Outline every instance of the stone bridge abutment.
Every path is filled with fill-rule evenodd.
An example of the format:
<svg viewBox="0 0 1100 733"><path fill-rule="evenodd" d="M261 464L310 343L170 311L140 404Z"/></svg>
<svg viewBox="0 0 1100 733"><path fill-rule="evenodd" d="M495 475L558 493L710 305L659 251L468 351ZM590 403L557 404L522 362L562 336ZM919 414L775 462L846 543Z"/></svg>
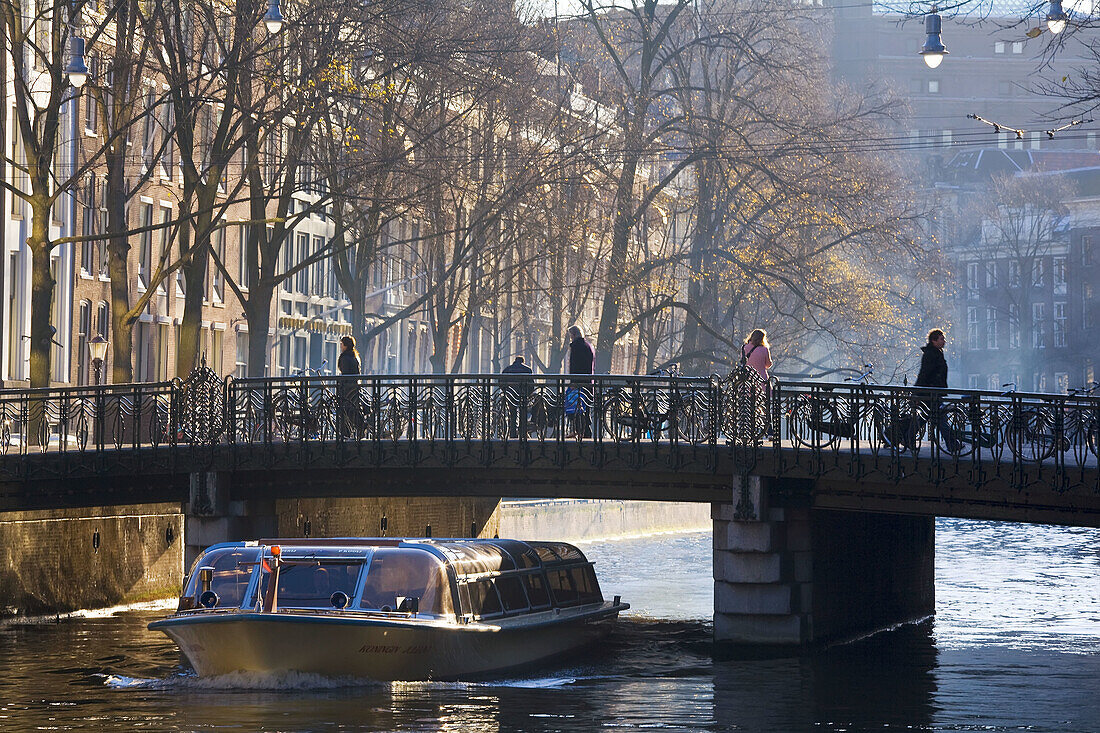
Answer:
<svg viewBox="0 0 1100 733"><path fill-rule="evenodd" d="M715 641L735 646L802 647L851 638L934 615L935 516L927 516L832 510L812 507L808 491L784 491L778 480L751 476L735 479L730 501L712 503Z"/></svg>

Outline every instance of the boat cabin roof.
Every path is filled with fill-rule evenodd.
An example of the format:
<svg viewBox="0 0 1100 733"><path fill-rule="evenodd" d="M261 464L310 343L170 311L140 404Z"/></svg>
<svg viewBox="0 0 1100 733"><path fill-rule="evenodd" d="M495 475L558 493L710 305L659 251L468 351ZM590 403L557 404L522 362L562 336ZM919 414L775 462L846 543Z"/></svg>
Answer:
<svg viewBox="0 0 1100 733"><path fill-rule="evenodd" d="M181 598L181 609L197 608L206 589L215 593L211 607L267 608L274 606L306 609L351 608L393 613L411 607L415 613L437 616L462 615L479 619L603 601L591 564L575 546L560 542L528 542L505 539L439 539L349 538L321 539L282 538L217 544L207 549L195 560ZM271 568L281 567L276 588L271 583ZM209 573L199 574L198 568L208 568Z"/></svg>

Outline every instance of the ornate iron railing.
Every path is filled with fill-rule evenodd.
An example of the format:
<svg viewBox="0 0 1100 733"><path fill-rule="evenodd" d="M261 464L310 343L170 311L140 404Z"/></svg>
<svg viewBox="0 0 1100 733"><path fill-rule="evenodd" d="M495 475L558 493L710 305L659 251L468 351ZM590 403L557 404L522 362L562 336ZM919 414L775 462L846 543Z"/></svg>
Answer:
<svg viewBox="0 0 1100 733"><path fill-rule="evenodd" d="M158 383L0 392L0 480L104 473L111 456L138 452L147 470L170 468L181 455L191 463L213 463L223 449L263 447L256 455L293 455L295 448L443 444L473 448L473 444L517 443L529 446L665 446L675 450L730 452L739 470L816 477L829 475L899 481L918 476L932 484L962 480L976 486L998 481L1020 489L1041 485L1064 491L1077 487L1100 492L1096 469L1100 440L1100 397L948 390L810 382L764 382L750 369L740 369L725 378L609 375L443 375L303 377L221 380L205 367L183 380Z"/></svg>

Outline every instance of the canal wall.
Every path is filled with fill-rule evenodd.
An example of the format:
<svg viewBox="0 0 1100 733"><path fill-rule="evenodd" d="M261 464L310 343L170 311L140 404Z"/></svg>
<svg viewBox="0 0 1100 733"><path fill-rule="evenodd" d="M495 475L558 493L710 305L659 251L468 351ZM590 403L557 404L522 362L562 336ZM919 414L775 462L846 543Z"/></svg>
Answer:
<svg viewBox="0 0 1100 733"><path fill-rule="evenodd" d="M500 536L525 540L556 540L570 542L598 540L676 532L707 531L711 529L710 505L700 503L604 500L547 499L540 500L502 501L498 512Z"/></svg>
<svg viewBox="0 0 1100 733"><path fill-rule="evenodd" d="M178 594L182 578L184 515L178 503L99 507L91 509L12 512L0 513L0 615L25 614L53 614L167 597Z"/></svg>
<svg viewBox="0 0 1100 733"><path fill-rule="evenodd" d="M344 498L237 502L219 500L217 488L207 483L201 515L193 505L173 503L0 513L0 616L58 614L176 596L193 557L206 546L231 539L253 539L266 536L305 537L373 536L500 537L578 541L679 531L703 530L709 527L710 505L606 500L501 501L484 498L443 499L418 497Z"/></svg>

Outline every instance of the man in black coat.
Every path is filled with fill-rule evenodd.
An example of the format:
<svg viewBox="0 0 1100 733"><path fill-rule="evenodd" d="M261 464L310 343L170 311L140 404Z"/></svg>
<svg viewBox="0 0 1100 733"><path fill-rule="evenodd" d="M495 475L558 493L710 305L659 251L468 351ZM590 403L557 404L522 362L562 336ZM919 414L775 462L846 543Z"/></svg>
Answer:
<svg viewBox="0 0 1100 733"><path fill-rule="evenodd" d="M509 437L518 438L521 416L525 416L533 385L531 379L524 379L522 375L533 375L532 367L526 366L524 356L516 356L513 362L502 370L502 374L513 375L521 375L503 380L506 385L504 390L507 400L507 414Z"/></svg>
<svg viewBox="0 0 1100 733"><path fill-rule="evenodd" d="M570 374L592 374L594 370L594 350L591 344L586 340L580 327L574 324L567 329L570 340L568 362L568 370ZM576 391L576 406L572 408L575 412L586 413L588 405L591 404L591 382L574 380L573 385L581 385L569 388ZM590 419L583 419L583 437L592 437ZM570 408L567 400L567 415Z"/></svg>
<svg viewBox="0 0 1100 733"><path fill-rule="evenodd" d="M928 335L928 343L921 349L923 353L920 368L915 385L917 386L947 388L948 366L943 352L946 342L945 333L940 329L932 329Z"/></svg>
<svg viewBox="0 0 1100 733"><path fill-rule="evenodd" d="M922 356L920 370L917 377L916 386L923 387L948 388L948 366L943 352L946 342L945 333L940 329L933 329L928 334L928 342L922 349ZM931 419L942 439L942 445L953 453L961 447L953 429L947 421L948 414L938 396L929 395L922 401L928 409Z"/></svg>

